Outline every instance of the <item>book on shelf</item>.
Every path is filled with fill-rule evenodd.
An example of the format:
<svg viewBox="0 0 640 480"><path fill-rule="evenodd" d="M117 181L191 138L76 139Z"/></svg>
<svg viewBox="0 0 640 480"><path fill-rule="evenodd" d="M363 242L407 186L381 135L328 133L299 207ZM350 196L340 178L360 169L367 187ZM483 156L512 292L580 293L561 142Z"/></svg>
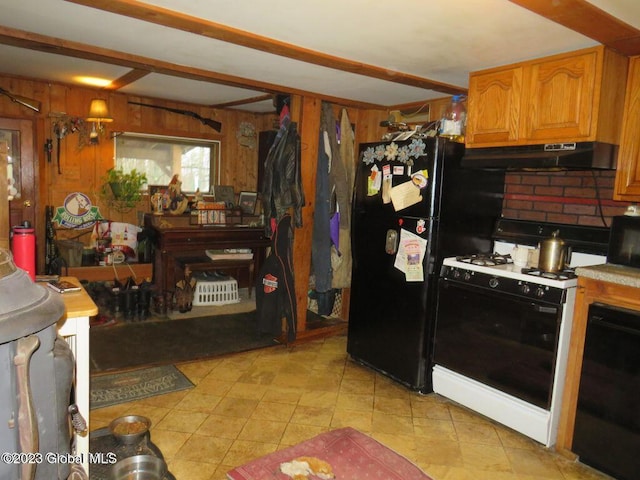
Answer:
<svg viewBox="0 0 640 480"><path fill-rule="evenodd" d="M54 290L59 293L76 292L81 290L82 288L68 281L64 280L58 280L60 281L55 281L47 283L48 286Z"/></svg>
<svg viewBox="0 0 640 480"><path fill-rule="evenodd" d="M209 249L205 251L205 252L208 257L213 260L249 260L253 258L253 254L251 249Z"/></svg>

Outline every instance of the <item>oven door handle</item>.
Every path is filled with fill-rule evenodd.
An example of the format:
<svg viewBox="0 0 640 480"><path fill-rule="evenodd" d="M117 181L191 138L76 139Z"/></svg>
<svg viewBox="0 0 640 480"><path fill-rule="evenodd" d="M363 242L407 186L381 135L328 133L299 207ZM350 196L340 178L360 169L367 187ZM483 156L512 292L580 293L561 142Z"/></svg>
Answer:
<svg viewBox="0 0 640 480"><path fill-rule="evenodd" d="M447 278L440 277L440 288L456 288L473 292L482 292L483 295L496 299L496 301L500 301L505 298L505 295L517 301L523 305L523 308L527 304L537 313L558 315L560 307L551 303L536 302L529 298L515 296L509 293L498 291L488 288L467 284Z"/></svg>

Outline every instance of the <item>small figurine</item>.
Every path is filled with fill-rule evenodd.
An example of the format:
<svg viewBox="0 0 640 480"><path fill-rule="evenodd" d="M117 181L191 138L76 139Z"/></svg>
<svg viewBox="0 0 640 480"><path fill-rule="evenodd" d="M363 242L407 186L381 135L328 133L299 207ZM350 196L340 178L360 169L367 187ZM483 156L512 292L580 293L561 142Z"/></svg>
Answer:
<svg viewBox="0 0 640 480"><path fill-rule="evenodd" d="M167 188L168 200L168 209L171 214L182 214L186 209L189 203L188 199L181 191L181 182L178 174L174 174Z"/></svg>

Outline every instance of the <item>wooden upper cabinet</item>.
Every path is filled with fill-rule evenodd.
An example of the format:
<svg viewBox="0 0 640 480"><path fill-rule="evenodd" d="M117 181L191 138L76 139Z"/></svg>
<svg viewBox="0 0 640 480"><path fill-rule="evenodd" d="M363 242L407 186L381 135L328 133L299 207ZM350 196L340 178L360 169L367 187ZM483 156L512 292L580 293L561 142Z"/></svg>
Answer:
<svg viewBox="0 0 640 480"><path fill-rule="evenodd" d="M466 140L468 147L479 147L567 142L597 141L618 144L624 99L623 94L628 63L627 58L601 46L513 65L475 72L470 75Z"/></svg>
<svg viewBox="0 0 640 480"><path fill-rule="evenodd" d="M522 134L526 139L538 142L561 139L585 139L596 140L591 136L595 129L591 118L598 113L594 105L597 52L562 58L552 61L541 61L532 64L529 69L529 101L525 103Z"/></svg>
<svg viewBox="0 0 640 480"><path fill-rule="evenodd" d="M613 198L617 200L636 202L640 201L640 57L632 57L630 62L623 121L614 193Z"/></svg>
<svg viewBox="0 0 640 480"><path fill-rule="evenodd" d="M469 81L469 93L467 103L467 116L466 139L468 145L492 144L512 144L518 141L522 92L523 67L507 68L475 73L471 73Z"/></svg>

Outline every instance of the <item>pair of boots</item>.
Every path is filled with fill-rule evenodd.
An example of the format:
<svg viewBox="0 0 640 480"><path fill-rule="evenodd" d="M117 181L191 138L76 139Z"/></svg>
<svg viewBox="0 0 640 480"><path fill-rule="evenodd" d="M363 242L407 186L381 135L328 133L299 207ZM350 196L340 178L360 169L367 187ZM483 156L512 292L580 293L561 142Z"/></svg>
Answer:
<svg viewBox="0 0 640 480"><path fill-rule="evenodd" d="M146 320L150 314L150 309L153 287L151 283L144 281L138 286L131 276L124 284L116 280L111 291L112 295L111 313L117 318L123 316L125 321Z"/></svg>

